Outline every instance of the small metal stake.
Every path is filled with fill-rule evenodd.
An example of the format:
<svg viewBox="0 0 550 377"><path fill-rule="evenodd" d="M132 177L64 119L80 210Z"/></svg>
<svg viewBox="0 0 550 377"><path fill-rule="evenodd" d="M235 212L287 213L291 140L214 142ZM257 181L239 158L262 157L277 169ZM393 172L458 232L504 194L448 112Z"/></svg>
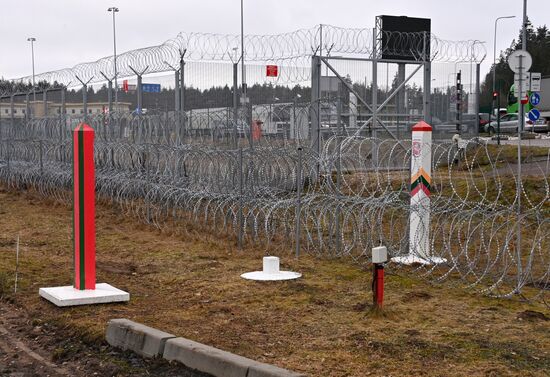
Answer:
<svg viewBox="0 0 550 377"><path fill-rule="evenodd" d="M14 294L17 294L17 286L18 278L19 260L19 244L20 236L18 233L17 237L16 246L16 260L15 277L14 290Z"/></svg>

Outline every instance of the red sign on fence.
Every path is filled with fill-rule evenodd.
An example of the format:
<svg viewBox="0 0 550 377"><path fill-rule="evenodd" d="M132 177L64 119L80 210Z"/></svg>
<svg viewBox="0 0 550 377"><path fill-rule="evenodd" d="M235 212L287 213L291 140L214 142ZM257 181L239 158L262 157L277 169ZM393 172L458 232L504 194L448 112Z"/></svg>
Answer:
<svg viewBox="0 0 550 377"><path fill-rule="evenodd" d="M267 65L266 68L266 73L267 77L277 77L278 75L278 66L276 65Z"/></svg>

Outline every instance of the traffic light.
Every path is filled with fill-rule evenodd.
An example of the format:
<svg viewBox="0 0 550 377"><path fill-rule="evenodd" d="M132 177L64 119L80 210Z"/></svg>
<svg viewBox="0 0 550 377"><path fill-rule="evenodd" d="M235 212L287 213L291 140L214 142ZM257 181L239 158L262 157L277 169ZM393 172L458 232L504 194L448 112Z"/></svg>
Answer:
<svg viewBox="0 0 550 377"><path fill-rule="evenodd" d="M497 100L499 93L496 91L494 91L492 95L493 100Z"/></svg>

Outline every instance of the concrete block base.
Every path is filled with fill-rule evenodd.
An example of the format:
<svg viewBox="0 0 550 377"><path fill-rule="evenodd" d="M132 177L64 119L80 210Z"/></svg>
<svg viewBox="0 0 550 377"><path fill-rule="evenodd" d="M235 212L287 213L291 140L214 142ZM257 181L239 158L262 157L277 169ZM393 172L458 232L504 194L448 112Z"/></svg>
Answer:
<svg viewBox="0 0 550 377"><path fill-rule="evenodd" d="M106 283L96 284L96 290L78 290L71 286L66 286L42 288L39 289L39 295L59 307L107 303L120 302L125 302L129 301L129 293L116 288Z"/></svg>

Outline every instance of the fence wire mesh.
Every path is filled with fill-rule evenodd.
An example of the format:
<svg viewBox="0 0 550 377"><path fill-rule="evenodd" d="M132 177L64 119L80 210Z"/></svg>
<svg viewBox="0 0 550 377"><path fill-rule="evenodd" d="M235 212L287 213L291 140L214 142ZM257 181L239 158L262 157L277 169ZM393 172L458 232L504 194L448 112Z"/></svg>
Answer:
<svg viewBox="0 0 550 377"><path fill-rule="evenodd" d="M392 256L406 255L410 244L409 221L411 212L417 210L410 204L411 126L428 116L434 128L429 240L431 254L446 259L444 264L412 267L414 273L438 281L456 281L496 297L519 294L546 302L550 285L550 153L548 148L524 147L525 176L517 181L515 146L497 146L478 138L478 123L465 117L459 120L462 138L450 140L457 131L455 74L462 70L465 87L463 107L474 120L477 116L475 71L486 54L480 41L444 41L430 34L430 57L409 65L393 61L373 62L385 53L404 58L425 55L425 33L395 33L385 36L396 41L391 52L377 45L379 38L372 29L349 29L323 25L286 34L245 36L245 52L249 102L240 103L241 71L235 67L240 53L238 35L183 33L161 45L127 52L118 57L119 78L128 78L128 87L146 81L163 85L159 93L118 92L118 103L114 105L104 78L114 77L112 57L37 75L36 79L53 85L41 90L10 92L0 98L0 180L14 189L34 188L46 196L70 203L72 157L71 130L84 120L96 130L96 183L98 196L122 208L125 212L159 228L182 229L191 223L231 234L240 242L260 246L273 255L301 252L322 256L345 257L369 264L371 248L384 244ZM265 77L266 64L276 64L280 72L276 77ZM90 86L74 87L76 76ZM315 56L324 59L315 71ZM523 202L519 215L516 209L519 198ZM134 72L145 72L138 81Z"/></svg>

